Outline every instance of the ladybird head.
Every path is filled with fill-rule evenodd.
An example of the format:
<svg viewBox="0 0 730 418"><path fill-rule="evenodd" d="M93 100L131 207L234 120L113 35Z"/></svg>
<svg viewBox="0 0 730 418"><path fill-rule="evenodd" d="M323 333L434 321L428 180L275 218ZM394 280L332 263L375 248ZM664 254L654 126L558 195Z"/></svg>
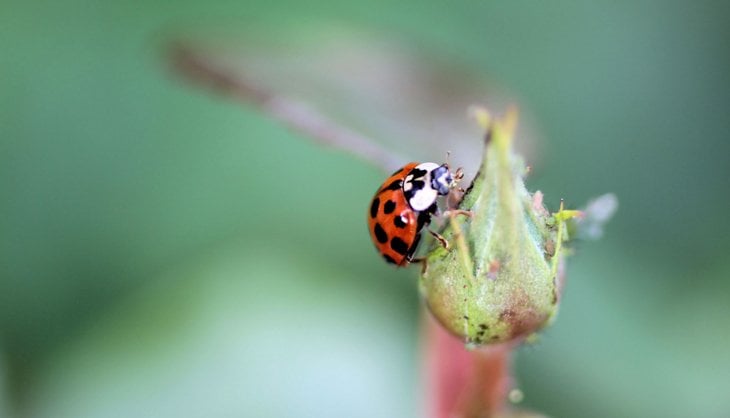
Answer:
<svg viewBox="0 0 730 418"><path fill-rule="evenodd" d="M411 170L405 178L403 184L403 190L410 206L413 210L420 211L425 211L433 205L439 195L446 195L450 192L453 182L453 177L449 169L448 164L439 165L432 162L425 162L418 165Z"/></svg>
<svg viewBox="0 0 730 418"><path fill-rule="evenodd" d="M439 166L431 171L431 188L435 190L439 195L444 195L448 194L451 189L454 182L453 177L449 169L448 163L443 165Z"/></svg>

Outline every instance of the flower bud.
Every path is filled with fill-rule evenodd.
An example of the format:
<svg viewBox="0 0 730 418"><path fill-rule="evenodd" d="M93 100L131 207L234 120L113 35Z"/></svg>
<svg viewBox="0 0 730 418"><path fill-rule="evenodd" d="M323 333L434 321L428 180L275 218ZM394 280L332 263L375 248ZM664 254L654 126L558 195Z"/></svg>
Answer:
<svg viewBox="0 0 730 418"><path fill-rule="evenodd" d="M580 212L563 210L551 215L543 205L541 192L530 194L524 185L523 176L526 172L522 159L511 151L511 143L517 116L513 109L500 121L491 121L485 110L478 110L476 116L486 130L484 154L480 169L457 208L471 213L470 217L451 210L441 233L449 244L447 248L435 242L426 258L420 281L420 290L431 312L446 329L473 345L503 342L530 335L549 323L556 313L560 297L559 267L565 251L562 244L567 238L565 220L577 216Z"/></svg>

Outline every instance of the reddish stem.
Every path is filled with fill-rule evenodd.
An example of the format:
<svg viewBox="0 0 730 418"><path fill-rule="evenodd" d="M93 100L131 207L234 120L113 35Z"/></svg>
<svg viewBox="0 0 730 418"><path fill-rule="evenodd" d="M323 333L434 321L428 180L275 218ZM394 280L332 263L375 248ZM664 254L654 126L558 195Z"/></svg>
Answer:
<svg viewBox="0 0 730 418"><path fill-rule="evenodd" d="M478 418L493 417L502 412L506 406L506 398L511 385L510 366L510 356L513 346L509 344L504 344L467 350L464 343L449 333L428 314L426 334L426 353L429 403L430 409L429 413L432 418Z"/></svg>

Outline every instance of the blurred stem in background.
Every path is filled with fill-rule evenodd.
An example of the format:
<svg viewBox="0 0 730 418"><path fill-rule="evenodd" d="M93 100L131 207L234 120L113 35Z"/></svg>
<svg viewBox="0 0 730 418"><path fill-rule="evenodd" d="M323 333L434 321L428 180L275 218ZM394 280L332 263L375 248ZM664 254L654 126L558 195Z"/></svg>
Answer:
<svg viewBox="0 0 730 418"><path fill-rule="evenodd" d="M170 61L174 69L191 81L204 84L222 94L256 106L263 112L271 116L288 127L321 145L341 149L363 159L373 165L389 172L400 166L403 160L391 151L386 150L364 136L336 123L305 104L290 98L279 95L253 83L241 75L216 65L203 52L181 42L170 46L169 53Z"/></svg>

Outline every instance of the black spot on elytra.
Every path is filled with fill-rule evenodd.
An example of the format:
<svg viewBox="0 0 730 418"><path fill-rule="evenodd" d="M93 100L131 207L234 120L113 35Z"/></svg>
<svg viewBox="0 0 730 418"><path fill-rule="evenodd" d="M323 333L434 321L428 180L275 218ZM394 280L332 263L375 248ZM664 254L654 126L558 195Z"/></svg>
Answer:
<svg viewBox="0 0 730 418"><path fill-rule="evenodd" d="M397 228L405 228L407 225L407 223L402 220L404 219L400 216L395 216L394 219L394 223Z"/></svg>
<svg viewBox="0 0 730 418"><path fill-rule="evenodd" d="M377 241L382 244L386 243L388 241L388 237L386 232L385 231L379 223L376 223L374 227L374 231Z"/></svg>
<svg viewBox="0 0 730 418"><path fill-rule="evenodd" d="M402 183L402 179L397 179L399 180L395 180L381 190L382 191L390 190L391 191L396 191L401 189Z"/></svg>
<svg viewBox="0 0 730 418"><path fill-rule="evenodd" d="M383 254L383 258L384 258L386 262L393 264L397 264L395 260L393 258L386 254Z"/></svg>
<svg viewBox="0 0 730 418"><path fill-rule="evenodd" d="M393 250L399 254L404 255L404 256L408 254L409 248L407 244L401 239L398 237L393 237L390 242L390 246Z"/></svg>
<svg viewBox="0 0 730 418"><path fill-rule="evenodd" d="M380 201L378 197L374 198L371 204L370 211L370 216L374 219L377 215L380 203Z"/></svg>
<svg viewBox="0 0 730 418"><path fill-rule="evenodd" d="M383 209L385 214L389 214L393 212L395 210L396 204L394 201L390 200L389 200L385 202Z"/></svg>

